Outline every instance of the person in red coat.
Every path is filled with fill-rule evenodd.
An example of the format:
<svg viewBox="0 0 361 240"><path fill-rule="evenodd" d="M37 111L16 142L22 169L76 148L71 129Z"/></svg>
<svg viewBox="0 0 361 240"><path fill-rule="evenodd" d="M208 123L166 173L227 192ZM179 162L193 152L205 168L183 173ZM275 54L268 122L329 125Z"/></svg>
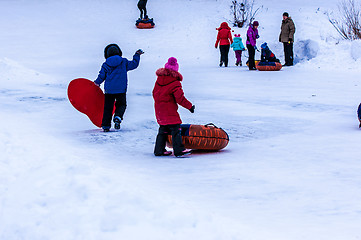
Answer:
<svg viewBox="0 0 361 240"><path fill-rule="evenodd" d="M154 152L155 156L164 156L169 155L173 152L166 151L165 147L167 138L170 133L172 136L174 155L178 157L191 153L191 151L185 149L182 143L181 129L180 125L182 122L177 110L178 110L178 104L187 109L194 114L195 107L184 95L181 83L183 76L178 72L179 66L175 57L170 57L164 68L161 68L156 71L157 79L152 93L153 93L155 112L157 123L160 125L156 141Z"/></svg>
<svg viewBox="0 0 361 240"><path fill-rule="evenodd" d="M219 28L217 28L218 32L217 39L215 44L215 48L217 48L219 43L220 49L221 58L220 56L220 62L219 66L221 67L223 64L223 62L226 68L228 65L228 55L230 47L230 46L233 42L231 31L231 29L228 25L227 22L222 22Z"/></svg>

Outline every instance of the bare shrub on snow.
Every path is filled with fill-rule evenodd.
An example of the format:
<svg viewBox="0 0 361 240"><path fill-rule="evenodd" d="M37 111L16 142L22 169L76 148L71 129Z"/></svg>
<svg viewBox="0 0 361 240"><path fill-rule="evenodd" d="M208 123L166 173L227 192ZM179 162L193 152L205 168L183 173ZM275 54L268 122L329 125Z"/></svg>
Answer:
<svg viewBox="0 0 361 240"><path fill-rule="evenodd" d="M254 19L261 7L259 7L255 9L254 4L255 4L255 0L242 0L236 1L238 0L232 0L231 11L232 16L233 14L233 26L241 28L244 26L248 26Z"/></svg>
<svg viewBox="0 0 361 240"><path fill-rule="evenodd" d="M342 0L338 6L338 12L339 16L337 18L331 17L328 13L328 18L330 22L335 28L342 37L344 39L350 40L361 39L361 4L356 0Z"/></svg>

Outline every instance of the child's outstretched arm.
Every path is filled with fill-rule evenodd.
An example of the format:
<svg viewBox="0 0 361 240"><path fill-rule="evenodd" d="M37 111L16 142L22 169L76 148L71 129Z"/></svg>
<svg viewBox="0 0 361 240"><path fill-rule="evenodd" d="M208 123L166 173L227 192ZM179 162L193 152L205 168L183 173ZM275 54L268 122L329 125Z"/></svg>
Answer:
<svg viewBox="0 0 361 240"><path fill-rule="evenodd" d="M139 65L140 59L140 55L144 53L140 48L139 50L137 50L133 57L133 60L132 61L128 61L127 64L127 71L133 70L137 68Z"/></svg>

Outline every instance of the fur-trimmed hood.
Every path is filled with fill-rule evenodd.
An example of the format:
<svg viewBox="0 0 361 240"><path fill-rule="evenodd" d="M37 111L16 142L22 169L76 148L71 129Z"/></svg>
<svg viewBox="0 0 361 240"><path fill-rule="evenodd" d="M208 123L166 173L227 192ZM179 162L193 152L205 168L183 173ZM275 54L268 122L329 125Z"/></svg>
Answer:
<svg viewBox="0 0 361 240"><path fill-rule="evenodd" d="M230 30L231 30L231 29L228 24L227 22L222 22L219 28L217 28L215 29L219 31L223 29Z"/></svg>
<svg viewBox="0 0 361 240"><path fill-rule="evenodd" d="M293 21L291 17L288 17L284 20L282 20L283 23L287 23L288 22Z"/></svg>
<svg viewBox="0 0 361 240"><path fill-rule="evenodd" d="M179 72L169 69L161 68L156 71L157 79L153 89L152 94L154 101L155 114L159 125L166 125L181 124L182 121L177 111L179 105L187 109L192 109L192 103L188 101L184 95L181 82L183 78Z"/></svg>
<svg viewBox="0 0 361 240"><path fill-rule="evenodd" d="M156 71L156 75L158 76L157 80L157 84L164 86L169 84L172 82L177 81L181 81L183 80L183 76L178 72L169 69L163 68L161 68Z"/></svg>

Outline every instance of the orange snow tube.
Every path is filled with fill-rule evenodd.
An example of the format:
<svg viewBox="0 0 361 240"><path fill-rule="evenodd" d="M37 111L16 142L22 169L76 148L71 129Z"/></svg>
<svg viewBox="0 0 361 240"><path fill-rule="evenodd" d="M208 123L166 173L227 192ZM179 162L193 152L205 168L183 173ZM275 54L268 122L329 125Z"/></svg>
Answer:
<svg viewBox="0 0 361 240"><path fill-rule="evenodd" d="M217 151L222 149L227 146L229 141L229 137L227 133L222 129L215 126L215 125L211 123L204 125L199 125L183 124L181 125L182 131L182 142L187 149L204 150ZM168 137L167 146L172 148L172 137L170 134Z"/></svg>
<svg viewBox="0 0 361 240"><path fill-rule="evenodd" d="M137 28L142 29L146 29L155 28L153 27L155 26L150 23L138 23L136 26Z"/></svg>
<svg viewBox="0 0 361 240"><path fill-rule="evenodd" d="M282 69L282 64L278 62L268 62L264 64L261 62L255 67L260 71L280 71L278 70Z"/></svg>

